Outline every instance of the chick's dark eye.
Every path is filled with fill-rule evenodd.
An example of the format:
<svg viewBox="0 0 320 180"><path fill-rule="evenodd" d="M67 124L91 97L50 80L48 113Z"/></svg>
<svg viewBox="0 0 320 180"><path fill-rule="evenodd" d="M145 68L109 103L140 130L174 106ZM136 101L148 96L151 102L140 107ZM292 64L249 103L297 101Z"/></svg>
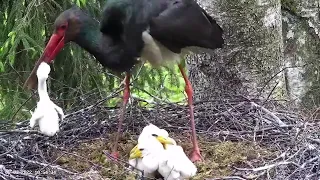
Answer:
<svg viewBox="0 0 320 180"><path fill-rule="evenodd" d="M156 134L152 134L152 136L157 137L157 135Z"/></svg>
<svg viewBox="0 0 320 180"><path fill-rule="evenodd" d="M145 149L143 148L138 149L141 151L142 151Z"/></svg>

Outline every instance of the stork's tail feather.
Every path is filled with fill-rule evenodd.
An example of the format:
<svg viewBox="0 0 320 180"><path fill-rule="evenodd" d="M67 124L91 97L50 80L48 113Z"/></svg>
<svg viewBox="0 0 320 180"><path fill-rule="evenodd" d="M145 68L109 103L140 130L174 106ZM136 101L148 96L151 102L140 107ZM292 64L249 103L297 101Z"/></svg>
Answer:
<svg viewBox="0 0 320 180"><path fill-rule="evenodd" d="M222 48L224 43L223 34L223 29L217 24L216 20L213 19L206 11L202 9L202 12L203 14L208 20L211 24L211 35L210 40L211 38L213 45L212 43L213 48Z"/></svg>
<svg viewBox="0 0 320 180"><path fill-rule="evenodd" d="M216 23L212 24L212 27L211 38L213 41L215 45L215 48L222 48L224 43L223 34L223 32L220 26L215 22Z"/></svg>

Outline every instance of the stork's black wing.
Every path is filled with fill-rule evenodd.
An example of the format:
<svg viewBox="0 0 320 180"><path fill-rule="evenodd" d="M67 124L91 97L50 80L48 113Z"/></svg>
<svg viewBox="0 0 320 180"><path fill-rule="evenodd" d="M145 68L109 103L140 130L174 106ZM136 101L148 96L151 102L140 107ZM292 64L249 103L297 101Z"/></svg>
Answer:
<svg viewBox="0 0 320 180"><path fill-rule="evenodd" d="M173 52L180 53L181 49L190 46L195 46L212 49L221 48L224 42L222 35L223 33L222 28L217 24L215 20L211 17L193 0L167 0L167 8L161 13L157 17L153 17L150 23L150 34L156 39Z"/></svg>
<svg viewBox="0 0 320 180"><path fill-rule="evenodd" d="M158 15L162 12L166 5L166 0L107 0L103 10L101 20L100 27L100 31L104 34L111 37L116 45L115 52L121 49L125 52L126 56L139 57L144 45L142 38L142 33L148 28L148 24L151 18ZM120 51L118 53L122 54Z"/></svg>
<svg viewBox="0 0 320 180"><path fill-rule="evenodd" d="M130 2L132 1L124 0L107 0L102 13L102 15L100 25L100 31L105 34L110 36L111 37L116 41L120 40L124 30L123 24L127 17L127 11L131 9L131 5Z"/></svg>

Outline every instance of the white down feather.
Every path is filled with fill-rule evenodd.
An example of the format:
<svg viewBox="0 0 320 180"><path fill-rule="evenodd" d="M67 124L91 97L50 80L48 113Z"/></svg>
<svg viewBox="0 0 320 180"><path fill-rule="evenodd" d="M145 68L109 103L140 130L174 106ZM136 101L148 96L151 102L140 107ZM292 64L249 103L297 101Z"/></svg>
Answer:
<svg viewBox="0 0 320 180"><path fill-rule="evenodd" d="M161 143L156 141L151 140L149 139L154 139L156 140L156 138L151 135L154 134L160 135L166 137L168 137L168 135L166 131L165 132L161 131L161 129L154 125L150 123L150 124L144 127L138 138L138 146L137 144L138 148L140 143L140 146L147 146L145 145L146 143L144 142L151 142L153 143L160 148L161 148ZM146 177L153 178L156 170L158 169L158 165L155 169L153 168L148 168L148 166L146 166L142 160L144 158L137 158L135 159L129 159L129 164L134 167L142 171L144 171L144 176Z"/></svg>
<svg viewBox="0 0 320 180"><path fill-rule="evenodd" d="M166 130L158 128L158 127L152 124L148 124L142 131L139 137L138 142L137 148L143 148L143 151L147 151L149 153L147 158L149 161L147 161L142 159L146 157L134 159L129 160L129 164L134 165L137 169L144 170L145 176L150 177L154 177L154 173L157 171L167 180L180 180L192 177L196 174L197 170L196 166L189 159L184 152L182 147L177 145L175 141L171 138ZM173 143L173 145L169 144L162 144L153 137L152 134L156 134L171 140ZM151 143L150 139L153 140L153 145L147 145ZM149 163L149 165L152 165L152 168L148 166L145 162ZM158 164L158 170L153 168ZM148 148L154 148L150 151ZM154 150L155 146L158 150ZM141 153L144 155L144 152ZM152 159L152 163L150 162ZM152 169L152 171L149 170Z"/></svg>
<svg viewBox="0 0 320 180"><path fill-rule="evenodd" d="M167 180L180 180L184 179L189 178L195 175L197 171L197 167L191 162L184 152L182 147L177 145L168 145L170 144L166 145L166 149L164 151L162 162L159 162L159 167L158 172Z"/></svg>
<svg viewBox="0 0 320 180"><path fill-rule="evenodd" d="M59 130L59 120L61 120L64 118L64 114L62 109L50 100L50 98L47 91L47 86L46 81L50 72L50 67L47 63L43 62L39 65L37 72L38 84L38 89L39 101L36 108L34 112L31 112L32 116L30 120L30 127L32 128L37 124L39 124L39 126L41 133L46 134L44 135L52 136L56 134Z"/></svg>

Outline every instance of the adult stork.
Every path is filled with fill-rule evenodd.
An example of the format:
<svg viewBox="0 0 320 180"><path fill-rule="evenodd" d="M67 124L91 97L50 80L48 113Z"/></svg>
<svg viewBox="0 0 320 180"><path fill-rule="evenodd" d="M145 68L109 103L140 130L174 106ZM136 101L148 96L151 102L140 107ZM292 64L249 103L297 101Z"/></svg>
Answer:
<svg viewBox="0 0 320 180"><path fill-rule="evenodd" d="M79 45L93 55L103 66L120 73L126 72L125 85L122 108L120 114L118 126L118 133L116 137L113 153L117 158L117 144L120 133L124 115L124 111L130 95L129 82L130 84L130 71L137 62L137 57L146 60L155 66L160 66L165 65L170 62L178 63L179 68L186 84L185 90L187 94L190 113L192 133L193 150L190 158L193 162L201 159L200 150L198 146L196 135L194 119L192 98L193 92L191 84L180 62L180 55L185 48L196 47L211 49L221 48L224 42L222 35L223 31L213 18L208 15L194 0L108 0L103 13L101 24L86 14L79 8L75 6L61 13L54 22L54 31L41 57L36 63L34 68L24 85L30 88L35 88L37 84L37 79L35 73L38 66L41 62L51 63L56 56L66 43L71 41Z"/></svg>

